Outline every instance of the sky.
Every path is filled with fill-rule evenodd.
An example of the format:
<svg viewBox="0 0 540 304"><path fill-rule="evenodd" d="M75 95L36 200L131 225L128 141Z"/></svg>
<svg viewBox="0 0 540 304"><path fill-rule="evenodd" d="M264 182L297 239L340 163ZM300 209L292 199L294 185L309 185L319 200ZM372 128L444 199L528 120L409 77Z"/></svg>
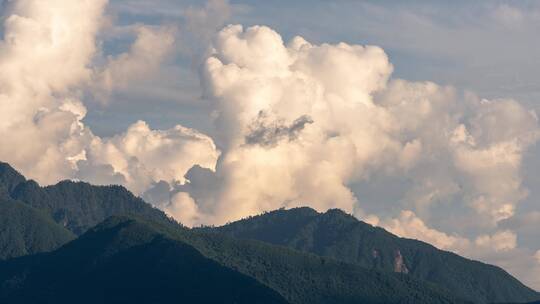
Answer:
<svg viewBox="0 0 540 304"><path fill-rule="evenodd" d="M540 42L536 38L540 25L540 4L536 1L281 1L82 0L76 2L65 0L5 0L0 8L2 17L0 54L0 160L11 163L24 174L46 186L67 178L101 184L121 184L186 225L219 224L282 207L310 206L320 211L336 207L399 235L424 240L440 248L501 266L530 286L540 291L540 191L540 155L538 118L540 85L536 72L540 69Z"/></svg>

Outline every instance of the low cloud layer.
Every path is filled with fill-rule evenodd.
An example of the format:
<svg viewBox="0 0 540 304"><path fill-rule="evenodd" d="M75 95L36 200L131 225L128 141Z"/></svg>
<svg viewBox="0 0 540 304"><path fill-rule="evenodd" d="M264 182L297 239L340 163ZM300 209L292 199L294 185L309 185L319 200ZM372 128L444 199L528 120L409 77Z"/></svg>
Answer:
<svg viewBox="0 0 540 304"><path fill-rule="evenodd" d="M515 216L519 204L528 194L522 182L523 158L528 149L537 142L540 133L536 114L512 99L485 99L430 82L414 82L392 78L393 67L385 51L379 47L345 44L313 44L298 36L285 43L280 34L267 27L231 25L214 34L214 28L220 25L232 11L226 1L212 1L204 8L188 10L181 14L188 24L196 25L210 18L216 21L200 32L168 24L163 26L138 24L125 27L136 38L122 53L104 56L100 33L114 26L105 13L107 1L25 0L8 3L0 48L0 159L11 163L26 175L46 185L65 179L77 179L99 184L121 184L150 201L186 225L218 224L281 207L310 206L320 211L339 208L400 235L425 240L441 248L500 264L538 287L538 248L520 248L519 241L523 221L536 222L535 218ZM105 108L115 91L130 91L149 79L155 80L171 58L186 50L182 43L190 34L202 37L188 55L192 63L202 62L199 71L202 95L209 104L214 131L212 136L180 125L164 130L154 130L144 121L134 122L127 130L109 138L97 137L84 122L89 102L100 102ZM382 184L401 177L411 186L387 213L371 212L368 201L350 185L372 181L375 175ZM451 209L446 218L467 228L436 226L430 221L438 207ZM533 263L535 275L525 276L526 268L511 256Z"/></svg>

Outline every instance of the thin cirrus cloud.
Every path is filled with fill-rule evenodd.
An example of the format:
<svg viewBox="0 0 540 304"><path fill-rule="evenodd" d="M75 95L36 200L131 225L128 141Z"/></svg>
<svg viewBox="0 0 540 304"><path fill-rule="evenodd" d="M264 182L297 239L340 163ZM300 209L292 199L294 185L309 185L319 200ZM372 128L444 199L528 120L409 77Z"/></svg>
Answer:
<svg viewBox="0 0 540 304"><path fill-rule="evenodd" d="M107 1L54 1L20 0L8 4L0 50L0 137L5 144L0 145L0 158L13 164L25 174L44 184L51 184L63 179L79 179L99 184L120 183L188 225L219 224L269 210L307 205L321 211L331 208L339 208L403 236L423 239L443 248L504 266L532 286L540 285L524 266L524 260L536 265L538 248L521 247L518 240L520 229L511 224L528 192L523 184L522 169L525 153L539 140L538 120L534 113L513 99L483 98L448 86L404 80L392 76L395 68L382 48L351 43L311 43L298 35L286 43L280 34L269 27L232 25L217 30L235 10L224 1L210 1L205 7L184 9L174 16L184 21L123 25L121 29L134 37L124 51L107 55L101 47L106 30L116 29L114 11L129 9L131 15L140 14L139 2L114 4L107 11ZM165 73L173 77L178 58L183 56L200 83L200 101L205 104L213 130L207 133L176 124L162 130L154 130L145 121L138 121L108 138L95 135L84 119L94 108L114 105L116 94L154 83ZM404 177L411 186L394 206L399 212L372 212L368 201L350 185L371 182L375 175L381 184ZM434 228L429 221L441 206L441 202L451 202L452 208L466 210L469 216L449 220L467 221L468 230ZM503 7L497 16L507 26L519 26L519 14ZM185 42L197 38L194 48L187 51ZM199 27L206 20L213 20L207 28Z"/></svg>

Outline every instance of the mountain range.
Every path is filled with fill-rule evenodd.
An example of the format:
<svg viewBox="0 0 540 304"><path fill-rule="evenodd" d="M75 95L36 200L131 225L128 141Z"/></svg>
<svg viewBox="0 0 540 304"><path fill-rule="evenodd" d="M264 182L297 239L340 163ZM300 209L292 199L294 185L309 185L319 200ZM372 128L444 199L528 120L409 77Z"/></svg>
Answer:
<svg viewBox="0 0 540 304"><path fill-rule="evenodd" d="M299 303L520 303L540 300L539 294L524 285L500 268L463 258L421 242L397 237L380 228L370 226L339 210L320 213L308 208L274 211L220 227L186 228L120 186L94 186L86 183L66 181L44 188L23 176L7 164L0 163L0 287L0 303Z"/></svg>
<svg viewBox="0 0 540 304"><path fill-rule="evenodd" d="M375 269L391 272L398 272L445 287L455 295L461 298L470 300L476 303L497 303L506 301L510 298L534 299L536 294L506 272L500 268L464 258L455 254L440 250L426 243L398 237L381 228L371 226L340 210L331 210L322 214L310 208L299 208L290 210L279 210L246 219L221 227L210 229L239 239L253 239L272 244L289 247L303 252L307 252L371 269Z"/></svg>

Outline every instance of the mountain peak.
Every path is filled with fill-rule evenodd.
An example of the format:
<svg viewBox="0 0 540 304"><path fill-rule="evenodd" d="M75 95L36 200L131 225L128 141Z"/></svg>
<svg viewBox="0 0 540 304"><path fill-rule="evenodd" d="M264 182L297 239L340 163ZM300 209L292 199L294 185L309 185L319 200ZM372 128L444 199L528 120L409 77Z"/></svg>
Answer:
<svg viewBox="0 0 540 304"><path fill-rule="evenodd" d="M397 237L383 229L372 226L339 209L333 209L321 214L310 208L296 208L289 210L279 210L236 222L222 227L215 228L214 231L242 239L252 239L299 250L372 269L376 269L388 272L396 272L442 286L459 297L478 303L529 301L538 298L537 293L522 284L500 268L463 258L455 254L440 250L426 243Z"/></svg>
<svg viewBox="0 0 540 304"><path fill-rule="evenodd" d="M17 200L50 216L54 221L72 232L76 235L80 235L110 216L119 215L137 216L166 224L177 225L175 221L171 219L163 212L155 208L134 195L124 187L116 185L104 186L95 186L85 182L65 180L50 186L42 187L33 180L28 180L8 164L0 162L0 198Z"/></svg>
<svg viewBox="0 0 540 304"><path fill-rule="evenodd" d="M263 216L267 214L273 214L277 215L290 214L300 215L309 216L315 216L321 214L314 209L310 207L294 207L296 208L287 209L283 208L261 214L260 216Z"/></svg>
<svg viewBox="0 0 540 304"><path fill-rule="evenodd" d="M352 215L347 213L344 211L340 209L329 209L322 215L325 217L330 217L334 218L349 221L360 222L362 222Z"/></svg>
<svg viewBox="0 0 540 304"><path fill-rule="evenodd" d="M22 175L10 165L6 163L0 162L0 196L2 192L7 192L7 194L11 193L19 184L26 181L25 177Z"/></svg>

